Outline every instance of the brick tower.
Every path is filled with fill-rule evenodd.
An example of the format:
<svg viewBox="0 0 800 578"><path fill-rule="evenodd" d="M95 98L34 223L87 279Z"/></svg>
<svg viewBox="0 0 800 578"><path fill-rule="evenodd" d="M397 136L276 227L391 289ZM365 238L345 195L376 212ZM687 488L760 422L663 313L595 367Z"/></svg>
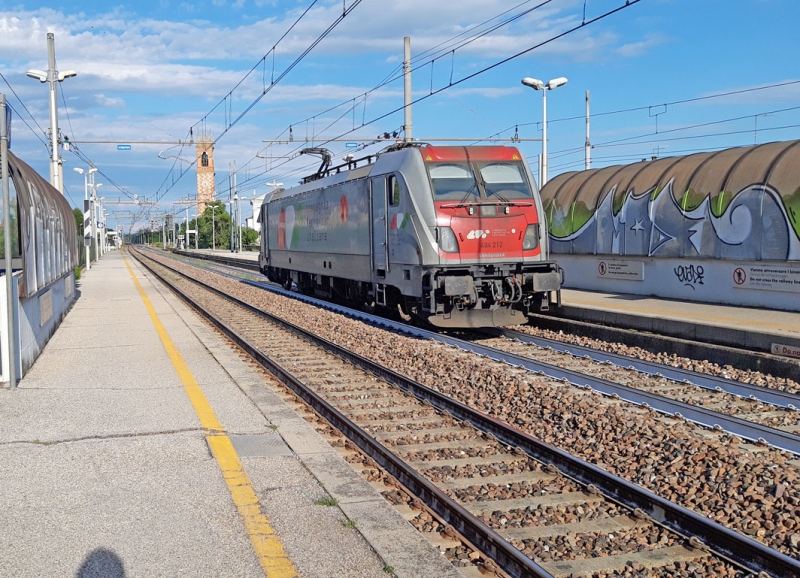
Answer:
<svg viewBox="0 0 800 578"><path fill-rule="evenodd" d="M196 145L197 189L198 209L201 215L204 212L206 204L215 199L215 177L213 153L213 139L211 135L203 135L198 138Z"/></svg>

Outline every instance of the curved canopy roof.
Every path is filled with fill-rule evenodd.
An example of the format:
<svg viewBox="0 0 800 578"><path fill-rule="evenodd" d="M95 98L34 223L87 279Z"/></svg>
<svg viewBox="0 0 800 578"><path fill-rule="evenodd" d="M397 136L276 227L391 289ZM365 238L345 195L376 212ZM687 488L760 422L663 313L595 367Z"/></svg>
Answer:
<svg viewBox="0 0 800 578"><path fill-rule="evenodd" d="M755 186L761 186L773 190L782 201L791 227L800 237L800 139L682 156L561 174L549 181L540 192L555 237L567 236L577 231L586 224L609 193L613 194L613 213L618 213L627 198L639 198L646 194L654 198L666 189L670 190L678 206L684 211L691 211L699 207L707 198L715 216L721 216L739 193Z"/></svg>

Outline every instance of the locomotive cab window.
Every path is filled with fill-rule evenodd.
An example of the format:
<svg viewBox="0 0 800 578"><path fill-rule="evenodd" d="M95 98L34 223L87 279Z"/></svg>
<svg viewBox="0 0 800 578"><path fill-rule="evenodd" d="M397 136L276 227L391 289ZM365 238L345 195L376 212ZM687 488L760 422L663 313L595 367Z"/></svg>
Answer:
<svg viewBox="0 0 800 578"><path fill-rule="evenodd" d="M390 206L399 206L400 202L400 185L398 179L393 175L387 176L387 190L389 194L389 202Z"/></svg>
<svg viewBox="0 0 800 578"><path fill-rule="evenodd" d="M487 198L513 199L532 198L532 192L523 173L521 163L503 162L491 162L478 166Z"/></svg>
<svg viewBox="0 0 800 578"><path fill-rule="evenodd" d="M473 200L480 195L476 180L472 169L468 163L429 163L427 166L436 200Z"/></svg>

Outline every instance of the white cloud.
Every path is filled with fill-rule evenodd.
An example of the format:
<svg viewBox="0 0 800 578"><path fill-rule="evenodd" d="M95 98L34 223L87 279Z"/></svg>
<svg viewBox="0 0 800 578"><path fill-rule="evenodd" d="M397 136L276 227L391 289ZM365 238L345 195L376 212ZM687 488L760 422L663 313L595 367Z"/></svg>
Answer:
<svg viewBox="0 0 800 578"><path fill-rule="evenodd" d="M666 35L658 34L649 34L643 41L636 42L625 44L619 47L615 51L616 53L624 57L629 58L636 57L648 51L653 47L668 41L668 37Z"/></svg>
<svg viewBox="0 0 800 578"><path fill-rule="evenodd" d="M185 0L177 6L183 20L163 20L120 7L99 13L41 8L37 10L0 8L0 68L41 123L47 120L47 89L24 77L25 69L46 67L46 33L55 33L58 69L77 69L79 77L65 81L63 87L73 127L61 127L81 139L162 140L173 134L180 138L233 88L307 8L307 2L278 2L274 0L211 0L215 11L247 8L222 21ZM361 4L282 82L236 127L236 138L226 138L219 149L218 166L237 158L251 158L262 139L274 136L291 123L313 115L335 103L356 99L356 115L345 106L316 118L311 133L343 117L331 130L342 132L386 109L385 102L401 103L402 85L398 82L369 95L365 108L359 97L387 75L402 60L403 36L410 35L417 68L425 62L425 51L442 50L435 67L434 88L446 85L453 65L454 80L539 43L579 23L583 1L558 0L493 33L458 49L452 59L448 52L457 46L448 41L478 24L509 8L501 0L462 0L457 4L424 0L372 1ZM599 60L613 55L634 56L664 39L626 34L624 46L612 28L598 26L581 30L531 53L568 61ZM278 74L342 13L342 0L323 0L315 5L276 50L274 74ZM207 129L219 135L268 85L273 73L271 55L228 101L207 117ZM521 93L519 87L472 85L447 91L455 97L499 99ZM163 175L167 165L148 149L126 157L112 154L107 162L140 163ZM108 151L94 145L83 148L102 159ZM371 134L392 127L365 128ZM298 137L307 128L295 127Z"/></svg>

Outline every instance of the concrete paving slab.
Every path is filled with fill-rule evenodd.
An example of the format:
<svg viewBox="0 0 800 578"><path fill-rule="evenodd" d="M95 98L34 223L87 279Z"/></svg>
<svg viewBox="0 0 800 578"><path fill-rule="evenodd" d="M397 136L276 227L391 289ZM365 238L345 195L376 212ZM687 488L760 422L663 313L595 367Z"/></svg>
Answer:
<svg viewBox="0 0 800 578"><path fill-rule="evenodd" d="M310 476L301 462L293 458L249 458L244 461L255 486L265 512L283 541L287 552L303 578L327 578L331 576L357 578L387 578L387 573L383 571L385 564L359 532L357 520L355 527L346 527L348 521L340 508L315 503L327 496L326 489ZM315 521L309 525L308 520Z"/></svg>
<svg viewBox="0 0 800 578"><path fill-rule="evenodd" d="M180 387L181 383L171 364L164 354L163 346L154 344L150 335L151 343L112 348L97 348L92 346L82 349L70 349L46 348L48 354L40 357L19 385L19 389L42 388L71 388L80 389L112 386L116 388L133 388Z"/></svg>
<svg viewBox="0 0 800 578"><path fill-rule="evenodd" d="M234 435L230 436L233 445L237 453L240 458L276 456L292 456L294 455L277 432L257 435Z"/></svg>
<svg viewBox="0 0 800 578"><path fill-rule="evenodd" d="M202 432L63 443L54 445L18 444L0 446L0 505L5 530L0 533L0 566L3 575L20 577L75 576L88 557L99 548L112 553L128 576L264 576L229 496L217 464L209 455Z"/></svg>
<svg viewBox="0 0 800 578"><path fill-rule="evenodd" d="M428 578L432 576L444 578L459 578L461 575L455 567L441 555L437 558L433 557L421 564L416 552L431 547L425 538L417 533L398 533L395 529L398 525L407 523L399 512L393 509L376 508L372 501L350 502L343 507L348 517L356 521L357 526L361 531L370 536L370 543L387 563L394 568L396 575L412 578Z"/></svg>
<svg viewBox="0 0 800 578"><path fill-rule="evenodd" d="M44 390L22 389L16 391L0 390L0 444L21 441L40 443L90 437L101 437L159 433L157 432L200 429L200 423L182 387L132 390L104 389L64 390L54 386Z"/></svg>

